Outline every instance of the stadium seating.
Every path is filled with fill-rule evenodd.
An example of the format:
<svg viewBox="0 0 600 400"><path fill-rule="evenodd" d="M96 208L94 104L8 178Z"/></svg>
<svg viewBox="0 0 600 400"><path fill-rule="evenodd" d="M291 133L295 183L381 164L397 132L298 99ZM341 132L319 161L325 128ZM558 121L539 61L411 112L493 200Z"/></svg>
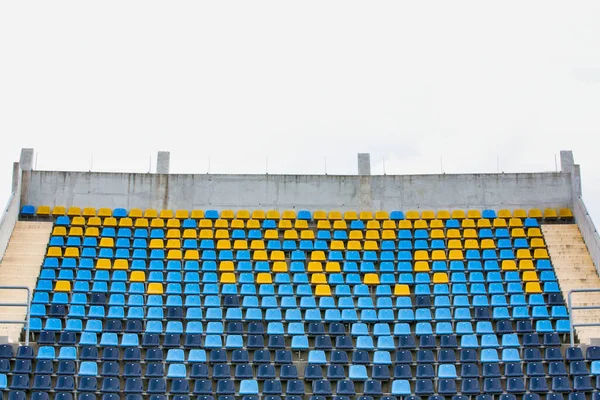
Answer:
<svg viewBox="0 0 600 400"><path fill-rule="evenodd" d="M539 225L572 220L571 210L423 210L360 212L288 210L156 210L29 206L22 207L21 218L52 219L54 226L32 301L30 327L36 346L0 346L0 386L9 398L112 399L118 397L164 399L218 399L320 400L327 397L372 399L448 399L577 398L595 395L600 386L600 348L561 350L569 338L569 318Z"/></svg>

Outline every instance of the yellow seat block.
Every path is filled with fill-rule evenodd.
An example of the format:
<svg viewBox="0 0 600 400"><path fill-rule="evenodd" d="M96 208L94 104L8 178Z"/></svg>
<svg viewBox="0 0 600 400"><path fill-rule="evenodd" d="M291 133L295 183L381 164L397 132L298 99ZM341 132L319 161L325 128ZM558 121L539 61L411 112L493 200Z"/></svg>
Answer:
<svg viewBox="0 0 600 400"><path fill-rule="evenodd" d="M476 226L475 220L469 219L463 219L461 225L463 229L468 228L475 228Z"/></svg>
<svg viewBox="0 0 600 400"><path fill-rule="evenodd" d="M118 225L117 219L113 217L105 217L103 221L101 225L102 225L105 227L114 227ZM130 223L131 222L130 218L128 222L127 220L126 223ZM90 220L94 221L91 217ZM94 222L93 222L94 224L96 223ZM90 222L89 220L88 223Z"/></svg>
<svg viewBox="0 0 600 400"><path fill-rule="evenodd" d="M169 229L167 232L167 238L168 238L166 246L167 249L177 249L181 248L181 243L180 239L181 233L179 230L175 229Z"/></svg>
<svg viewBox="0 0 600 400"><path fill-rule="evenodd" d="M150 221L150 227L153 228L164 228L165 226L165 222L163 219L159 218L155 218ZM174 220L178 222L180 221L176 220Z"/></svg>
<svg viewBox="0 0 600 400"><path fill-rule="evenodd" d="M395 230L397 227L397 225L395 221L391 220L384 220L382 224L382 228L386 230Z"/></svg>
<svg viewBox="0 0 600 400"><path fill-rule="evenodd" d="M190 218L195 220L199 220L204 219L204 216L205 214L203 210L192 210L191 213Z"/></svg>
<svg viewBox="0 0 600 400"><path fill-rule="evenodd" d="M252 213L251 218L254 220L264 220L266 216L266 214L264 210L254 210Z"/></svg>
<svg viewBox="0 0 600 400"><path fill-rule="evenodd" d="M433 274L433 282L434 284L443 283L448 283L449 281L448 276L446 273L442 272L437 272Z"/></svg>
<svg viewBox="0 0 600 400"><path fill-rule="evenodd" d="M163 249L164 247L164 243L163 239L152 239L150 240L149 249Z"/></svg>
<svg viewBox="0 0 600 400"><path fill-rule="evenodd" d="M416 261L414 264L414 272L428 272L430 271L430 267L428 262L426 261Z"/></svg>
<svg viewBox="0 0 600 400"><path fill-rule="evenodd" d="M248 249L248 245L247 240L241 239L237 239L239 240L235 240L233 246L234 250L244 250Z"/></svg>
<svg viewBox="0 0 600 400"><path fill-rule="evenodd" d="M36 211L36 215L43 216L49 216L51 213L50 207L48 206L39 206Z"/></svg>
<svg viewBox="0 0 600 400"><path fill-rule="evenodd" d="M398 229L412 229L413 227L412 221L410 220L401 220L399 221L398 222Z"/></svg>
<svg viewBox="0 0 600 400"><path fill-rule="evenodd" d="M255 250L264 250L265 248L265 244L263 240L261 240L255 239L257 240L252 240L250 245L250 249Z"/></svg>
<svg viewBox="0 0 600 400"><path fill-rule="evenodd" d="M99 229L96 227L90 227L86 228L84 236L89 237L98 237L99 235ZM71 229L80 229L82 228L73 228Z"/></svg>
<svg viewBox="0 0 600 400"><path fill-rule="evenodd" d="M529 249L517 249L516 256L517 259L530 259L532 258L531 253Z"/></svg>
<svg viewBox="0 0 600 400"><path fill-rule="evenodd" d="M389 213L386 211L380 210L375 212L375 220L381 221L388 220L389 218Z"/></svg>
<svg viewBox="0 0 600 400"><path fill-rule="evenodd" d="M284 210L282 214L282 219L287 220L296 220L297 216L296 212L293 210Z"/></svg>
<svg viewBox="0 0 600 400"><path fill-rule="evenodd" d="M270 260L273 261L285 261L285 255L283 251L281 250L275 250L270 252Z"/></svg>
<svg viewBox="0 0 600 400"><path fill-rule="evenodd" d="M83 236L83 229L80 227L71 227L69 230L69 236Z"/></svg>
<svg viewBox="0 0 600 400"><path fill-rule="evenodd" d="M128 270L129 268L129 264L128 260L124 259L116 259L114 260L113 269L118 270Z"/></svg>
<svg viewBox="0 0 600 400"><path fill-rule="evenodd" d="M466 216L464 210L452 210L451 214L451 218L453 219L460 220L464 219Z"/></svg>
<svg viewBox="0 0 600 400"><path fill-rule="evenodd" d="M154 282L148 284L147 293L148 294L163 294L164 292L162 283Z"/></svg>
<svg viewBox="0 0 600 400"><path fill-rule="evenodd" d="M477 220L477 228L490 228L492 227L491 223L489 219L482 219L484 218Z"/></svg>
<svg viewBox="0 0 600 400"><path fill-rule="evenodd" d="M374 216L372 212L370 211L361 211L359 215L359 219L363 221L373 220L374 218Z"/></svg>
<svg viewBox="0 0 600 400"><path fill-rule="evenodd" d="M433 210L423 210L421 213L421 218L424 220L431 220L435 219L435 214Z"/></svg>
<svg viewBox="0 0 600 400"><path fill-rule="evenodd" d="M284 261L275 261L273 264L273 272L279 273L280 272L286 272L288 271L288 267L286 262Z"/></svg>
<svg viewBox="0 0 600 400"><path fill-rule="evenodd" d="M133 208L129 210L128 216L131 218L139 218L143 217L143 212L141 209L137 208Z"/></svg>
<svg viewBox="0 0 600 400"><path fill-rule="evenodd" d="M246 220L250 219L250 214L249 210L238 210L236 214L236 219Z"/></svg>
<svg viewBox="0 0 600 400"><path fill-rule="evenodd" d="M457 229L451 228L452 229L448 229L446 233L447 238L452 239L459 239L463 236L461 236L461 232Z"/></svg>
<svg viewBox="0 0 600 400"><path fill-rule="evenodd" d="M219 264L219 271L234 271L234 265L233 261L229 260L224 260L226 261L221 261Z"/></svg>
<svg viewBox="0 0 600 400"><path fill-rule="evenodd" d="M529 210L528 215L529 218L534 218L538 219L543 217L542 211L540 209L534 208Z"/></svg>
<svg viewBox="0 0 600 400"><path fill-rule="evenodd" d="M430 234L432 239L443 239L445 238L445 234L443 229L432 229Z"/></svg>
<svg viewBox="0 0 600 400"><path fill-rule="evenodd" d="M528 294L533 294L542 293L542 289L540 283L538 282L527 282L525 286L525 292Z"/></svg>
<svg viewBox="0 0 600 400"><path fill-rule="evenodd" d="M522 270L535 270L535 268L532 260L530 259L523 259L519 260L519 269Z"/></svg>
<svg viewBox="0 0 600 400"><path fill-rule="evenodd" d="M451 214L450 214L449 210L438 210L436 217L441 220L447 220L451 218Z"/></svg>
<svg viewBox="0 0 600 400"><path fill-rule="evenodd" d="M115 244L114 241L115 240L111 237L104 237L100 239L99 247L104 248L113 248Z"/></svg>
<svg viewBox="0 0 600 400"><path fill-rule="evenodd" d="M405 216L406 220L416 220L420 219L419 212L415 210L410 210L406 212Z"/></svg>
<svg viewBox="0 0 600 400"><path fill-rule="evenodd" d="M410 290L408 285L404 284L396 284L394 288L394 295L397 296L410 296Z"/></svg>
<svg viewBox="0 0 600 400"><path fill-rule="evenodd" d="M517 270L517 268L516 264L514 260L503 260L501 265L501 269L505 271Z"/></svg>
<svg viewBox="0 0 600 400"><path fill-rule="evenodd" d="M464 260L464 256L462 250L450 250L449 253L449 260L457 260L461 261Z"/></svg>
<svg viewBox="0 0 600 400"><path fill-rule="evenodd" d="M543 215L545 219L554 219L558 218L558 215L555 209L551 208L547 208L545 209L544 210Z"/></svg>
<svg viewBox="0 0 600 400"><path fill-rule="evenodd" d="M306 271L309 272L323 272L323 264L319 261L309 261L307 268L306 266Z"/></svg>
<svg viewBox="0 0 600 400"><path fill-rule="evenodd" d="M69 281L64 280L60 280L55 283L54 291L57 292L70 292L71 290L71 282Z"/></svg>
<svg viewBox="0 0 600 400"><path fill-rule="evenodd" d="M228 220L224 219L216 219L214 223L214 228L225 229L229 228L229 224Z"/></svg>
<svg viewBox="0 0 600 400"><path fill-rule="evenodd" d="M66 207L62 206L55 206L52 211L52 215L55 216L62 216L66 215Z"/></svg>
<svg viewBox="0 0 600 400"><path fill-rule="evenodd" d="M127 217L125 218L121 218L118 223L118 226L121 227L133 227L133 222L131 218L127 218ZM105 224L106 226L106 223Z"/></svg>
<svg viewBox="0 0 600 400"><path fill-rule="evenodd" d="M375 240L366 240L364 246L364 250L368 250L375 251L379 250L378 242Z"/></svg>
<svg viewBox="0 0 600 400"><path fill-rule="evenodd" d="M358 218L358 214L355 212L357 211L346 211L343 216L343 219L348 221L357 220Z"/></svg>
<svg viewBox="0 0 600 400"><path fill-rule="evenodd" d="M320 297L323 296L331 296L331 289L329 285L327 284L320 284L316 286L315 295Z"/></svg>
<svg viewBox="0 0 600 400"><path fill-rule="evenodd" d="M500 209L497 214L498 218L507 219L511 218L512 215L510 210L506 209Z"/></svg>
<svg viewBox="0 0 600 400"><path fill-rule="evenodd" d="M364 239L363 232L359 230L351 230L349 234L349 240L362 240Z"/></svg>
<svg viewBox="0 0 600 400"><path fill-rule="evenodd" d="M323 251L317 250L319 251L312 251L311 254L311 260L314 261L326 261L326 259L325 255Z"/></svg>
<svg viewBox="0 0 600 400"><path fill-rule="evenodd" d="M396 239L396 235L394 230L383 230L382 235L382 239L385 240L394 240Z"/></svg>
<svg viewBox="0 0 600 400"><path fill-rule="evenodd" d="M543 238L532 238L530 243L530 247L535 249L536 248L545 248L546 246L544 241Z"/></svg>
<svg viewBox="0 0 600 400"><path fill-rule="evenodd" d="M198 224L199 228L203 229L204 228L211 228L213 227L213 223L212 220L208 219L200 219L198 222Z"/></svg>
<svg viewBox="0 0 600 400"><path fill-rule="evenodd" d="M441 261L446 260L446 252L443 250L433 250L431 259L434 261ZM450 250L450 256L452 256L453 252L458 252L462 255L462 251L458 250ZM451 260L455 258L450 258ZM457 254L459 253L454 253Z"/></svg>
<svg viewBox="0 0 600 400"><path fill-rule="evenodd" d="M414 229L429 229L427 220L415 220L413 225Z"/></svg>
<svg viewBox="0 0 600 400"><path fill-rule="evenodd" d="M360 241L354 240L350 240L349 242L348 240L347 249L350 250L362 250L362 246Z"/></svg>
<svg viewBox="0 0 600 400"><path fill-rule="evenodd" d="M99 208L97 215L99 217L105 218L106 217L112 217L112 210L109 208Z"/></svg>
<svg viewBox="0 0 600 400"><path fill-rule="evenodd" d="M284 239L289 240L296 240L299 238L298 233L295 229L289 229L284 232ZM282 221L284 221L283 219Z"/></svg>
<svg viewBox="0 0 600 400"><path fill-rule="evenodd" d="M112 267L112 263L111 259L107 259L101 258L102 259L98 259L96 262L95 268L97 269L110 270Z"/></svg>
<svg viewBox="0 0 600 400"><path fill-rule="evenodd" d="M432 229L444 229L445 226L443 221L438 219L433 219L435 220L431 220L430 223L429 227Z"/></svg>
<svg viewBox="0 0 600 400"><path fill-rule="evenodd" d="M333 224L333 229L338 230L345 230L348 228L347 225L346 221L342 220L335 220Z"/></svg>
<svg viewBox="0 0 600 400"><path fill-rule="evenodd" d="M339 240L332 240L330 243L330 250L345 250L345 245L343 241Z"/></svg>
<svg viewBox="0 0 600 400"><path fill-rule="evenodd" d="M167 232L166 238L169 239L180 239L181 237L181 231L178 229L168 229Z"/></svg>
<svg viewBox="0 0 600 400"><path fill-rule="evenodd" d="M313 220L318 221L327 219L327 214L325 211L321 210L318 210L313 213Z"/></svg>
<svg viewBox="0 0 600 400"><path fill-rule="evenodd" d="M278 229L282 229L286 230L291 229L293 228L292 221L290 220L286 220L280 219L278 225Z"/></svg>
<svg viewBox="0 0 600 400"><path fill-rule="evenodd" d="M167 219L167 222L166 227L169 228L177 228L177 229L181 228L181 221L177 219L171 218L173 219ZM152 221L161 221L158 219L156 219Z"/></svg>
<svg viewBox="0 0 600 400"><path fill-rule="evenodd" d="M311 230L302 230L301 233L300 238L304 240L313 240L315 239L315 235L313 231Z"/></svg>
<svg viewBox="0 0 600 400"><path fill-rule="evenodd" d="M368 222L367 220L366 229L369 230L377 230L381 229L381 226L380 221L374 220L369 220ZM396 229L394 228L385 228L388 229Z"/></svg>
<svg viewBox="0 0 600 400"><path fill-rule="evenodd" d="M466 240L465 241L465 246L464 244L465 249L480 249L478 240L474 239L468 239Z"/></svg>
<svg viewBox="0 0 600 400"><path fill-rule="evenodd" d="M467 211L467 218L475 220L477 220L481 219L482 215L480 210L472 209L471 209Z"/></svg>
<svg viewBox="0 0 600 400"><path fill-rule="evenodd" d="M294 224L294 228L300 230L308 229L308 221L304 220L295 220Z"/></svg>
<svg viewBox="0 0 600 400"><path fill-rule="evenodd" d="M62 257L62 248L60 247L48 247L46 254L47 257Z"/></svg>
<svg viewBox="0 0 600 400"><path fill-rule="evenodd" d="M327 279L326 274L322 273L313 273L311 276L311 284L325 284L327 283Z"/></svg>
<svg viewBox="0 0 600 400"><path fill-rule="evenodd" d="M190 249L188 250L186 250L184 256L184 260L198 260L200 259L200 255L198 250L194 250Z"/></svg>
<svg viewBox="0 0 600 400"><path fill-rule="evenodd" d="M158 217L158 213L156 209L146 209L144 212L143 217L147 219L159 218Z"/></svg>
<svg viewBox="0 0 600 400"><path fill-rule="evenodd" d="M534 271L524 271L522 277L522 281L527 282L537 282L540 280L539 279L536 272Z"/></svg>
<svg viewBox="0 0 600 400"><path fill-rule="evenodd" d="M89 217L87 223L88 226L95 226L97 227L102 226L102 222L100 217ZM86 225L86 222L84 217L75 217L70 225L75 226L81 226ZM115 225L112 226L116 226L116 220L114 220Z"/></svg>
<svg viewBox="0 0 600 400"><path fill-rule="evenodd" d="M235 215L234 211L229 209L227 210L222 210L220 214L220 217L221 219L230 220L234 219Z"/></svg>
<svg viewBox="0 0 600 400"><path fill-rule="evenodd" d="M215 238L218 239L228 239L229 237L229 230L225 229L217 229L215 232Z"/></svg>
<svg viewBox="0 0 600 400"><path fill-rule="evenodd" d="M130 282L146 282L146 276L144 271L132 271L129 278Z"/></svg>
<svg viewBox="0 0 600 400"><path fill-rule="evenodd" d="M366 273L364 277L364 284L369 285L379 285L380 281L379 279L379 275L375 273Z"/></svg>
<svg viewBox="0 0 600 400"><path fill-rule="evenodd" d="M427 250L416 250L414 254L414 260L419 261L428 261L429 259L429 254Z"/></svg>
<svg viewBox="0 0 600 400"><path fill-rule="evenodd" d="M496 244L494 240L492 239L483 239L481 242L481 248L484 249L496 249Z"/></svg>
<svg viewBox="0 0 600 400"><path fill-rule="evenodd" d="M180 220L182 219L186 219L190 218L190 215L188 210L185 210L179 209L175 211L175 218Z"/></svg>
<svg viewBox="0 0 600 400"><path fill-rule="evenodd" d="M340 211L336 210L332 210L329 212L328 219L332 221L343 219L342 218L342 214Z"/></svg>
<svg viewBox="0 0 600 400"><path fill-rule="evenodd" d="M197 235L196 231L193 229L184 229L182 237L185 239L195 239Z"/></svg>
<svg viewBox="0 0 600 400"><path fill-rule="evenodd" d="M331 223L328 221L330 220L318 220L317 223L317 229L321 230L327 230L331 229Z"/></svg>
<svg viewBox="0 0 600 400"><path fill-rule="evenodd" d="M536 259L548 259L549 257L549 255L546 249L544 248L536 248L534 251L533 258Z"/></svg>
<svg viewBox="0 0 600 400"><path fill-rule="evenodd" d="M538 237L542 237L542 234L540 228L528 228L527 232L527 236L531 238Z"/></svg>
<svg viewBox="0 0 600 400"><path fill-rule="evenodd" d="M68 208L66 215L72 217L81 215L81 209L80 207L76 207L72 206Z"/></svg>
<svg viewBox="0 0 600 400"><path fill-rule="evenodd" d="M326 263L325 271L331 273L341 272L341 267L339 262L333 262L331 261Z"/></svg>
<svg viewBox="0 0 600 400"><path fill-rule="evenodd" d="M245 224L244 220L239 219L235 219L231 221L230 225L231 229L243 229L245 228Z"/></svg>
<svg viewBox="0 0 600 400"><path fill-rule="evenodd" d="M266 219L273 220L278 220L281 218L280 214L278 210L268 210L266 214Z"/></svg>
<svg viewBox="0 0 600 400"><path fill-rule="evenodd" d="M511 237L516 238L524 238L526 237L525 230L522 228L515 228L511 229Z"/></svg>
<svg viewBox="0 0 600 400"><path fill-rule="evenodd" d="M81 215L84 217L95 217L97 214L96 209L91 207L87 207L83 209ZM107 216L111 216L112 214L108 208L109 212L109 215Z"/></svg>
<svg viewBox="0 0 600 400"><path fill-rule="evenodd" d="M267 261L268 259L267 252L264 250L255 250L252 255L252 259L256 261Z"/></svg>
<svg viewBox="0 0 600 400"><path fill-rule="evenodd" d="M169 250L167 254L167 260L180 260L184 257L183 256L182 250L176 249L171 249L173 250Z"/></svg>
<svg viewBox="0 0 600 400"><path fill-rule="evenodd" d="M150 224L146 218L136 218L134 226L137 228L146 228L150 226Z"/></svg>
<svg viewBox="0 0 600 400"><path fill-rule="evenodd" d="M559 217L561 218L568 219L573 218L573 214L570 208L560 208L559 211Z"/></svg>
<svg viewBox="0 0 600 400"><path fill-rule="evenodd" d="M167 219L171 219L175 218L174 214L172 210L162 209L159 214L159 218L169 220Z"/></svg>
<svg viewBox="0 0 600 400"><path fill-rule="evenodd" d="M56 226L53 228L52 235L53 236L66 236L67 233L66 228L67 227L61 226Z"/></svg>
<svg viewBox="0 0 600 400"><path fill-rule="evenodd" d="M521 218L511 218L509 221L509 227L513 228L518 227L523 227L523 224Z"/></svg>
<svg viewBox="0 0 600 400"><path fill-rule="evenodd" d="M516 218L522 219L527 217L527 213L526 210L522 209L515 209L513 212L513 217Z"/></svg>
<svg viewBox="0 0 600 400"><path fill-rule="evenodd" d="M507 225L506 219L502 218L497 218L493 220L493 227L496 228L504 228L508 227L508 223Z"/></svg>
<svg viewBox="0 0 600 400"><path fill-rule="evenodd" d="M80 252L78 247L67 247L64 252L64 257L75 258L79 258L80 256Z"/></svg>
<svg viewBox="0 0 600 400"><path fill-rule="evenodd" d="M220 275L220 283L223 284L232 283L236 283L236 277L234 273L229 272L225 272Z"/></svg>
<svg viewBox="0 0 600 400"><path fill-rule="evenodd" d="M279 238L279 234L277 230L273 229L270 229L265 231L264 238L268 240L276 240Z"/></svg>
<svg viewBox="0 0 600 400"><path fill-rule="evenodd" d="M217 250L227 250L231 249L231 244L230 240L226 239L222 239L217 241Z"/></svg>
<svg viewBox="0 0 600 400"><path fill-rule="evenodd" d="M463 249L462 242L461 240L457 239L452 239L448 240L447 248L450 249Z"/></svg>
<svg viewBox="0 0 600 400"><path fill-rule="evenodd" d="M257 275L257 283L260 284L269 284L273 283L271 274L270 273L262 272Z"/></svg>

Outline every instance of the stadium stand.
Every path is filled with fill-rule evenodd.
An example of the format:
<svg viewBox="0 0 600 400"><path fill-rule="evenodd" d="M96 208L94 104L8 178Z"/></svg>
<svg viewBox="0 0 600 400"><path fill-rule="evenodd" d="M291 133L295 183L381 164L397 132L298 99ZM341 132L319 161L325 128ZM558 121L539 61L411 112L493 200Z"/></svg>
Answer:
<svg viewBox="0 0 600 400"><path fill-rule="evenodd" d="M0 346L0 388L9 399L191 399L214 400L431 399L595 399L600 397L600 347L589 345L597 336L594 327L577 327L578 343L571 347L571 324L566 291L581 287L598 288L600 280L588 254L571 207L386 209L192 208L89 207L85 204L46 205L26 203L22 207L0 271L23 242L35 250L26 274L35 278L20 284L33 288L30 309L29 337L19 325L19 342ZM29 225L48 240L18 239ZM599 322L592 310L585 310L588 323ZM588 274L586 286L576 273ZM593 292L585 304L596 305ZM11 279L3 274L1 284Z"/></svg>

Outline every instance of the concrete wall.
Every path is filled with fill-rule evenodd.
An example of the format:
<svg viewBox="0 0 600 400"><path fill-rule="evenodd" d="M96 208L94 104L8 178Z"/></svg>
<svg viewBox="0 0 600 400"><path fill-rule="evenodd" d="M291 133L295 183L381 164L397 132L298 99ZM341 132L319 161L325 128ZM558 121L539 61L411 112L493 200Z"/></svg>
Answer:
<svg viewBox="0 0 600 400"><path fill-rule="evenodd" d="M14 228L18 219L19 211L19 197L14 193L12 193L9 198L9 199L0 219L0 261L2 260L7 247Z"/></svg>
<svg viewBox="0 0 600 400"><path fill-rule="evenodd" d="M381 176L283 175L138 174L114 173L37 171L23 171L21 204L105 207L176 209L210 208L219 209L338 209L403 210L414 209L521 208L568 207L572 204L571 173L482 174Z"/></svg>
<svg viewBox="0 0 600 400"><path fill-rule="evenodd" d="M580 230L583 238L597 271L600 276L600 237L582 199L578 198L574 203L573 212Z"/></svg>

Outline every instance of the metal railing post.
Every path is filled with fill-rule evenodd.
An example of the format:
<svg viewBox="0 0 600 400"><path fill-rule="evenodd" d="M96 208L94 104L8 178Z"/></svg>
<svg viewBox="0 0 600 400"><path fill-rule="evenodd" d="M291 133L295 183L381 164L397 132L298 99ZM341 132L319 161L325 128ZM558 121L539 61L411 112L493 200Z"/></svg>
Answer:
<svg viewBox="0 0 600 400"><path fill-rule="evenodd" d="M570 326L570 341L571 347L575 347L574 332L574 328L578 326L580 327L589 326L600 326L600 321L596 323L588 323L574 324L573 321L573 315L572 317L573 310L583 310L600 309L600 304L595 306L579 306L573 307L572 302L572 293L591 293L596 292L600 293L600 288L594 288L592 289L573 289L569 290L567 298L567 302L569 318Z"/></svg>
<svg viewBox="0 0 600 400"><path fill-rule="evenodd" d="M30 304L31 292L29 287L21 286L0 286L0 290L25 290L27 293L27 298L25 303L0 303L0 306L15 307L26 307L27 312L25 320L0 320L0 324L20 324L25 325L26 335L25 341L25 345L29 345L30 325Z"/></svg>

